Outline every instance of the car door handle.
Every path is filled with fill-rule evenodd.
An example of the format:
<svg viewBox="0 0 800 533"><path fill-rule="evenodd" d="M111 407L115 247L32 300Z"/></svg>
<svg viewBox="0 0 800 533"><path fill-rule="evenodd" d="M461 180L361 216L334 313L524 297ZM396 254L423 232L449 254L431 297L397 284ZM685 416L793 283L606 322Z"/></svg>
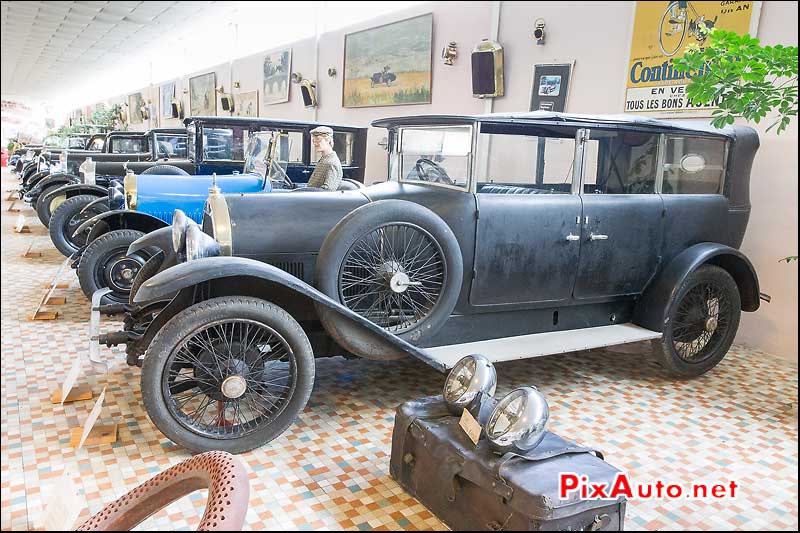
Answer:
<svg viewBox="0 0 800 533"><path fill-rule="evenodd" d="M566 240L569 241L577 241L581 238L580 237L579 235L573 235L571 232L570 234L566 236Z"/></svg>
<svg viewBox="0 0 800 533"><path fill-rule="evenodd" d="M606 240L608 239L608 235L590 233L590 237L589 237L591 241L600 240Z"/></svg>

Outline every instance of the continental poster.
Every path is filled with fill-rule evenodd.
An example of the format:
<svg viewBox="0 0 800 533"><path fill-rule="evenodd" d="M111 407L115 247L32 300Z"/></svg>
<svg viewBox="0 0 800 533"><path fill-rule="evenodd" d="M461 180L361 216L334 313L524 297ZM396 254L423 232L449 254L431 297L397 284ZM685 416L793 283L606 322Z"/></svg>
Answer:
<svg viewBox="0 0 800 533"><path fill-rule="evenodd" d="M755 35L761 1L636 1L635 12L627 74L625 102L625 112L655 116L710 116L712 110L718 108L719 102L714 102L704 105L696 105L686 97L685 90L692 73L679 73L672 69L673 60L683 55L690 44L696 44L701 47L708 37L705 28L717 28Z"/></svg>

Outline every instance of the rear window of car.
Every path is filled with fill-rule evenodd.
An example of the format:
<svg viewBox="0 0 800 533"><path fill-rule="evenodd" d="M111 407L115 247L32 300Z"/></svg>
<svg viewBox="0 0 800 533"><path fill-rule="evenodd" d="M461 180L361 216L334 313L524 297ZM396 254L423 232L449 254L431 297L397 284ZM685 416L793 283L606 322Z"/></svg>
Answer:
<svg viewBox="0 0 800 533"><path fill-rule="evenodd" d="M663 175L662 194L719 194L723 192L725 164L725 157L728 143L722 139L704 137L674 136L668 135L666 142L663 169Z"/></svg>
<svg viewBox="0 0 800 533"><path fill-rule="evenodd" d="M155 137L158 147L158 157L181 158L185 158L187 155L187 138L186 134L155 133Z"/></svg>

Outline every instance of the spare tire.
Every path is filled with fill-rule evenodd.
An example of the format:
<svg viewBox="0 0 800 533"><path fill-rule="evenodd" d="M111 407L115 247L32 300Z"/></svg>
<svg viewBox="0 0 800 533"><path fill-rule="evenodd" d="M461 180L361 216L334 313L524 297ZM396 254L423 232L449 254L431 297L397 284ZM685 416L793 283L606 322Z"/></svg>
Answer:
<svg viewBox="0 0 800 533"><path fill-rule="evenodd" d="M386 330L415 345L422 345L438 331L451 314L460 294L463 276L463 259L457 239L446 223L432 211L420 205L400 200L383 200L364 205L348 214L329 232L319 252L315 272L317 288L334 300ZM331 308L317 304L317 310L324 328L342 347L359 356L376 359L394 359L405 356L400 349L382 346L376 351L376 337Z"/></svg>
<svg viewBox="0 0 800 533"><path fill-rule="evenodd" d="M189 176L190 174L184 170L178 167L171 165L160 164L148 168L140 173L140 175L150 174L161 175L180 175Z"/></svg>

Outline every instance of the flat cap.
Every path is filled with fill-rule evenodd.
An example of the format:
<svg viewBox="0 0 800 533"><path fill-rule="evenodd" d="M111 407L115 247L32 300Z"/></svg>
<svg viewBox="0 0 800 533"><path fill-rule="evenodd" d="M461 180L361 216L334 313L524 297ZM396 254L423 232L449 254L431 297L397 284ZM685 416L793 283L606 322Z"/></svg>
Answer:
<svg viewBox="0 0 800 533"><path fill-rule="evenodd" d="M333 134L333 129L327 126L319 126L309 131L313 135L328 135L332 136Z"/></svg>

